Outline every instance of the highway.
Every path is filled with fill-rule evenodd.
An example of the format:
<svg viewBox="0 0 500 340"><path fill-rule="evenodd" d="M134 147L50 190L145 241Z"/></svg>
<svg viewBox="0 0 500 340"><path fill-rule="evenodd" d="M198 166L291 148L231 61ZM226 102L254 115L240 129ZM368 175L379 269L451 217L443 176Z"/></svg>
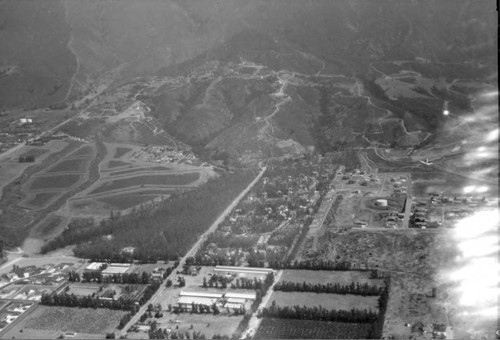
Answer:
<svg viewBox="0 0 500 340"><path fill-rule="evenodd" d="M260 179L268 168L264 165L261 170L254 180L241 192L200 237L190 250L181 259L178 267L174 269L169 277L167 277L165 281L174 277L177 269L182 268L187 258L195 255L199 248L210 233L214 232L217 228L237 205ZM137 323L142 314L146 311L149 304L153 304L154 305L160 302L160 297L166 288L165 284L162 284L149 301L146 302L125 326L125 327L116 334L119 337L126 335L128 329L136 323Z"/></svg>

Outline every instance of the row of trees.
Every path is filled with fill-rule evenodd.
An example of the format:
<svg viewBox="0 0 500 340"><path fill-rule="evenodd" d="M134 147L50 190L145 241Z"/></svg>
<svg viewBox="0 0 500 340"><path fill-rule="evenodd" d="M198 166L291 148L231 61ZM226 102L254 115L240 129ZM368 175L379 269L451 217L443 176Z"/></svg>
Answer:
<svg viewBox="0 0 500 340"><path fill-rule="evenodd" d="M377 296L381 294L383 288L374 285L370 285L367 283L362 284L353 282L350 284L343 285L338 283L330 283L324 284L318 283L316 284L304 282L300 283L298 282L280 281L272 288L276 291L291 292L313 292L317 293L340 294L342 295L349 294L367 296Z"/></svg>
<svg viewBox="0 0 500 340"><path fill-rule="evenodd" d="M176 314L184 313L189 311L192 315L193 313L198 314L211 314L216 315L220 314L220 310L219 309L215 303L211 305L200 304L196 304L193 302L190 307L192 307L190 309L186 306L181 305L175 306L170 306L169 304L169 311L170 311Z"/></svg>
<svg viewBox="0 0 500 340"><path fill-rule="evenodd" d="M107 275L105 276L99 271L93 271L85 272L81 275L74 271L69 273L69 282L87 282L108 283L131 284L148 284L152 282L151 275L143 271L142 274L136 273L128 273ZM169 267L163 275L164 278L168 276L173 270Z"/></svg>
<svg viewBox="0 0 500 340"><path fill-rule="evenodd" d="M141 298L137 301L130 299L121 298L117 299L101 299L98 295L78 296L74 294L63 293L57 294L49 293L51 294L43 294L41 298L41 304L45 305L54 306L76 307L87 308L105 308L117 310L127 310L135 312L138 310L137 303L141 305L149 300L159 287L159 283L154 283L147 286Z"/></svg>
<svg viewBox="0 0 500 340"><path fill-rule="evenodd" d="M290 269L313 270L322 270L339 271L362 270L358 268L354 268L349 262L337 262L329 260L306 260L302 261L294 260L296 261L278 262L270 262L269 265L271 268L278 269Z"/></svg>
<svg viewBox="0 0 500 340"><path fill-rule="evenodd" d="M120 298L116 300L107 300L101 299L97 296L77 296L73 294L62 293L53 295L44 293L41 298L41 304L51 306L79 307L84 308L106 308L116 310L136 310L136 306L135 301L127 299Z"/></svg>
<svg viewBox="0 0 500 340"><path fill-rule="evenodd" d="M74 251L76 256L98 260L110 260L114 262L137 260L145 262L160 260L176 259L187 251L200 235L217 217L224 209L248 184L256 175L256 170L247 170L234 173L225 173L200 187L184 193L176 193L156 206L149 206L140 208L125 216L115 215L98 223L91 220L80 220L73 223L58 237L44 245L42 253L74 244L78 244ZM124 253L123 248L134 245L135 249L132 254ZM114 235L112 241L102 237L106 235Z"/></svg>
<svg viewBox="0 0 500 340"><path fill-rule="evenodd" d="M243 277L239 279L236 279L234 283L231 284L231 288L236 289L255 289L253 290L262 289L264 284L263 280L258 280L255 276L253 279L249 279Z"/></svg>
<svg viewBox="0 0 500 340"><path fill-rule="evenodd" d="M332 310L325 309L320 306L318 307L314 307L300 306L296 305L292 307L286 306L282 307L277 305L274 300L272 304L268 309L267 307L263 308L261 312L259 312L258 317L262 317L288 319L293 319L337 322L360 323L371 323L376 321L378 317L378 313L363 309L363 310L354 308L349 311L332 309Z"/></svg>

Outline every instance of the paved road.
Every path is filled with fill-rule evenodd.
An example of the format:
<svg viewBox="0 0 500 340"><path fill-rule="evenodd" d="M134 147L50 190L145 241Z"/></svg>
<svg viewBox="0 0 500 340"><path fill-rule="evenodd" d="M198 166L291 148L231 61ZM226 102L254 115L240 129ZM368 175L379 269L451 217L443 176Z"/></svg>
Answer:
<svg viewBox="0 0 500 340"><path fill-rule="evenodd" d="M242 191L212 224L185 255L180 261L178 268L182 268L187 258L195 255L201 245L208 235L216 230L220 223L224 221L226 217L237 205L259 180L266 171L267 167L263 166L261 170L254 180ZM149 304L153 304L154 305L160 302L159 299L166 288L164 283L151 298L149 301L147 301L131 319L123 329L119 331L117 335L118 337L126 335L128 329L138 321L142 314L146 311ZM167 279L172 279L175 274L176 270L175 268Z"/></svg>

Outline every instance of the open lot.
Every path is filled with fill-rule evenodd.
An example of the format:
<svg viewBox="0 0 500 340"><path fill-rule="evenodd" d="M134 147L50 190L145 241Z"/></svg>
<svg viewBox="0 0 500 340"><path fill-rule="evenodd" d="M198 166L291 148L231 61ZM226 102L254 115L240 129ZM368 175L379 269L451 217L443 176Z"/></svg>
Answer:
<svg viewBox="0 0 500 340"><path fill-rule="evenodd" d="M367 338L369 330L371 326L370 324L329 322L321 321L299 320L292 320L268 318L263 318L259 328L255 335L255 339L363 339Z"/></svg>
<svg viewBox="0 0 500 340"><path fill-rule="evenodd" d="M297 305L301 306L314 307L321 306L326 309L349 310L354 308L363 310L364 309L371 310L376 312L378 310L377 306L378 296L369 296L365 297L357 295L348 295L308 293L274 291L266 307L269 307L275 301L278 306L289 306L291 307Z"/></svg>
<svg viewBox="0 0 500 340"><path fill-rule="evenodd" d="M230 337L235 332L238 325L242 321L243 316L203 314L195 314L185 313L177 315L168 313L164 313L164 318L158 318L151 319L157 321L159 328L168 329L179 332L190 332L194 331L203 333L207 339L211 339L215 335L226 335ZM134 338L133 332L130 337L130 338Z"/></svg>
<svg viewBox="0 0 500 340"><path fill-rule="evenodd" d="M77 296L90 296L95 293L99 293L99 287L100 286L87 284L88 285L78 284L69 284L69 290L65 293L69 294L73 294Z"/></svg>
<svg viewBox="0 0 500 340"><path fill-rule="evenodd" d="M103 338L106 333L111 332L117 327L120 319L127 312L115 310L60 307L44 306L39 305L28 315L17 322L2 335L3 338L36 338L37 333L39 338L43 337L54 338L58 337L61 333L70 332L77 332L78 338L85 334L96 334Z"/></svg>

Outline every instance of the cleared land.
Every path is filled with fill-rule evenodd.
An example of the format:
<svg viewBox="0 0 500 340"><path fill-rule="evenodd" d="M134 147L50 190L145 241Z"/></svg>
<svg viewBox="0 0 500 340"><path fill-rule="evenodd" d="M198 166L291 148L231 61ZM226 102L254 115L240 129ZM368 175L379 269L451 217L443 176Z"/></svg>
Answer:
<svg viewBox="0 0 500 340"><path fill-rule="evenodd" d="M90 192L90 194L102 193L103 192L121 189L141 185L186 185L192 183L200 178L200 173L188 173L186 174L175 174L163 175L149 175L126 178L127 179L113 180L105 183L99 187Z"/></svg>
<svg viewBox="0 0 500 340"><path fill-rule="evenodd" d="M76 174L63 174L65 175L49 176L44 176L36 177L29 188L31 190L54 189L61 189L68 188L76 184L80 180L81 176Z"/></svg>
<svg viewBox="0 0 500 340"><path fill-rule="evenodd" d="M113 332L118 325L120 318L127 312L115 310L78 308L43 306L38 306L25 318L19 322L2 336L5 338L20 337L18 336L36 338L36 332L39 338L50 337L54 338L63 332L77 332L79 337L83 335L79 333L104 335L106 333ZM38 331L49 331L49 333L41 333Z"/></svg>
<svg viewBox="0 0 500 340"><path fill-rule="evenodd" d="M301 320L291 320L268 318L264 318L261 323L254 339L362 339L367 338L371 324L344 323L317 321Z"/></svg>
<svg viewBox="0 0 500 340"><path fill-rule="evenodd" d="M75 159L66 159L59 162L54 166L47 171L48 173L63 172L86 172L87 169L90 162L90 159L86 158L79 158Z"/></svg>
<svg viewBox="0 0 500 340"><path fill-rule="evenodd" d="M301 306L314 307L321 306L326 309L349 310L354 308L359 309L365 309L374 311L378 311L377 304L378 296L368 296L366 297L355 295L322 294L312 293L284 292L274 291L269 301L268 306L270 306L274 300L278 306L293 306L297 305Z"/></svg>

